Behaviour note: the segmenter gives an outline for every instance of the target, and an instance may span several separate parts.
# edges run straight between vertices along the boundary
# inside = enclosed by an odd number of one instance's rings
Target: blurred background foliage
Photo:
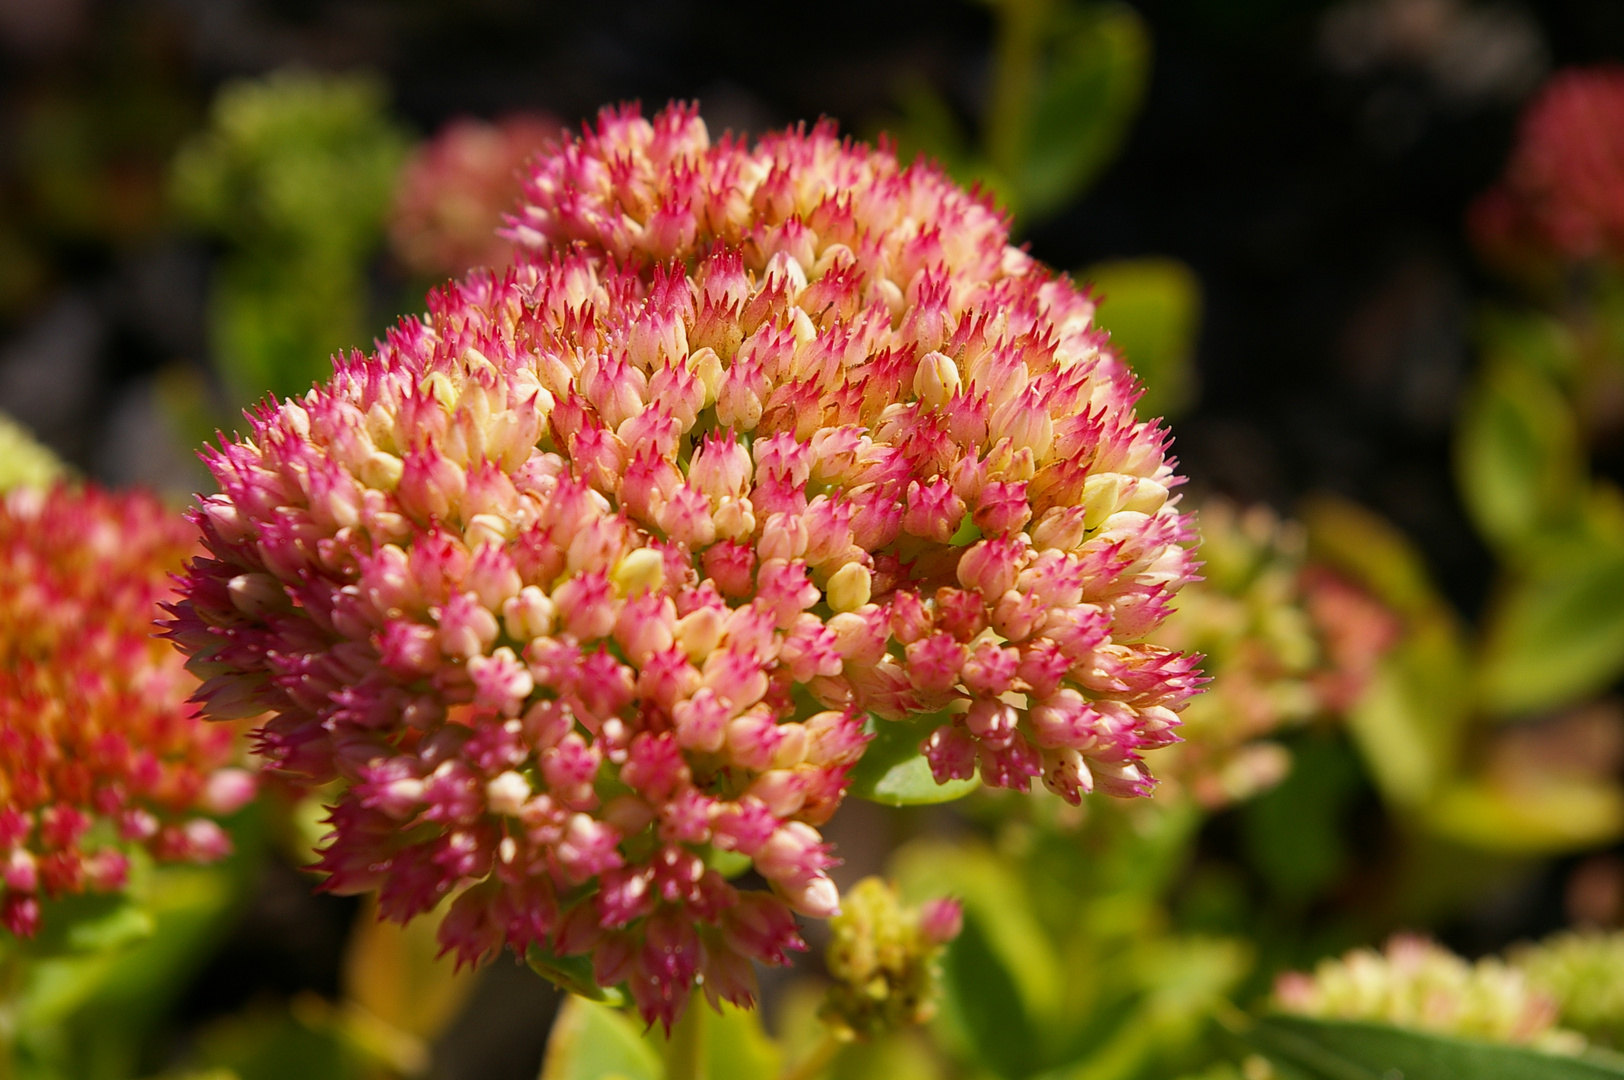
[[[1268,1077],[1616,1076],[1624,994],[1617,941],[1593,936],[1624,923],[1624,277],[1608,258],[1535,265],[1471,240],[1466,208],[1502,174],[1523,106],[1551,70],[1624,55],[1624,14],[1605,0],[1553,0],[1536,8],[1464,0],[847,2],[781,11],[734,3],[547,4],[265,0],[0,0],[0,413],[0,489],[70,475],[155,486],[179,500],[204,483],[189,450],[266,393],[296,394],[324,375],[332,351],[364,345],[444,277],[506,256],[489,238],[519,165],[560,128],[617,99],[697,97],[712,130],[756,131],[826,112],[863,137],[882,133],[994,195],[1035,255],[1093,284],[1100,320],[1146,384],[1141,409],[1170,419],[1205,535],[1206,581],[1185,592],[1162,640],[1207,654],[1211,688],[1186,714],[1186,743],[1162,753],[1163,788],[1150,805],[1061,804],[980,791],[949,805],[908,775],[905,747],[872,795],[903,812],[852,802],[834,824],[844,886],[883,873],[910,905],[949,893],[963,901],[963,933],[931,964],[941,996],[929,1023],[864,1040],[836,1038],[818,1016],[828,978],[814,958],[767,981],[763,1015],[692,1012],[673,1038],[697,1041],[704,1076],[1261,1080]],[[14,1075],[36,1077],[446,1077],[672,1080],[670,1045],[608,1005],[561,994],[517,964],[458,974],[435,958],[431,923],[396,929],[353,900],[313,895],[300,867],[320,834],[320,802],[276,796],[233,824],[239,854],[217,870],[138,870],[130,901],[52,914],[65,933],[0,956]],[[1591,1039],[1585,1057],[1461,1040],[1370,1006],[1287,1019],[1268,1009],[1276,977],[1410,928],[1474,958],[1576,926],[1587,933],[1505,955],[1557,1008],[1550,1022]],[[1379,956],[1349,962],[1386,988],[1411,976]]]

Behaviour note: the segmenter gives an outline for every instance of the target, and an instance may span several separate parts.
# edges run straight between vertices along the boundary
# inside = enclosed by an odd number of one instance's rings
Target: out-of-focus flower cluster
[[[1478,200],[1471,212],[1470,224],[1477,243],[1489,256],[1512,265],[1555,258],[1569,260],[1624,259],[1624,66],[1610,65],[1562,72],[1551,79],[1523,114],[1518,140],[1502,181]]]
[[[415,273],[433,277],[459,275],[476,266],[501,268],[513,260],[513,243],[497,234],[504,213],[511,209],[520,195],[525,162],[562,137],[562,125],[550,117],[517,113],[491,123],[467,117],[452,122],[413,152],[399,177],[390,229],[391,247],[398,258]]]
[[[938,960],[943,947],[958,935],[962,925],[962,907],[949,898],[929,901],[917,909],[904,906],[895,887],[880,878],[864,878],[843,895],[843,911],[831,921],[832,938],[826,950],[827,968],[835,982],[828,992],[819,1015],[842,1037],[872,1038],[903,1027],[925,1023],[935,1015],[940,974]]]
[[[1305,540],[1301,526],[1280,519],[1263,505],[1243,509],[1216,497],[1201,505],[1203,579],[1181,592],[1177,616],[1158,629],[1152,639],[1175,649],[1200,654],[1213,684],[1182,713],[1184,742],[1163,755],[1159,774],[1211,808],[1246,799],[1277,783],[1290,767],[1289,753],[1270,737],[1319,715],[1344,711],[1357,699],[1381,655],[1399,635],[1397,621],[1374,600],[1323,567],[1304,563]]]
[[[1541,942],[1512,950],[1508,957],[1532,985],[1551,996],[1556,1003],[1563,1025],[1581,1032],[1590,1040],[1617,1048],[1624,1045],[1624,932],[1579,931],[1558,934]]]
[[[1557,999],[1516,968],[1493,956],[1471,963],[1426,939],[1411,935],[1395,935],[1381,952],[1357,948],[1340,959],[1323,960],[1312,975],[1291,972],[1277,979],[1274,1005],[1285,1012],[1322,1018],[1384,1022],[1404,1027],[1504,1043],[1529,1044],[1555,1052],[1576,1052],[1584,1046],[1583,1036],[1557,1026],[1561,1017]]]
[[[172,631],[201,676],[207,715],[273,713],[259,737],[276,769],[312,784],[343,780],[321,866],[338,892],[378,891],[382,913],[403,921],[454,895],[441,940],[471,962],[504,946],[590,958],[598,985],[626,985],[645,1017],[670,1023],[699,979],[710,1000],[751,1001],[753,961],[781,964],[801,944],[793,913],[826,918],[840,909],[819,827],[837,808],[872,724],[931,717],[923,747],[935,774],[1024,789],[1037,777],[1072,802],[1092,788],[1127,796],[1151,790],[1142,752],[1175,740],[1176,711],[1200,682],[1191,658],[1145,641],[1193,570],[1163,430],[1133,416],[1133,380],[1091,325],[1092,302],[1009,245],[1004,221],[933,168],[838,139],[830,127],[713,144],[694,111],[673,107],[651,121],[621,111],[537,164],[510,233],[529,255],[502,277],[480,271],[433,294],[427,316],[402,322],[374,356],[343,359],[329,385],[255,413],[250,437],[223,445],[209,462],[223,489],[196,513],[210,556],[194,561]],[[720,851],[746,857],[772,891],[736,890],[713,866]]]
[[[202,813],[229,813],[252,796],[253,780],[240,769],[231,768],[232,729],[204,723],[186,699],[198,687],[173,649],[154,635],[160,602],[173,596],[172,576],[196,547],[194,529],[150,496],[65,487],[17,487],[0,502],[0,913],[0,924],[13,934],[31,937],[41,921],[41,897],[123,888],[129,867],[128,849],[139,844],[160,860],[212,861],[229,850],[227,835]]]

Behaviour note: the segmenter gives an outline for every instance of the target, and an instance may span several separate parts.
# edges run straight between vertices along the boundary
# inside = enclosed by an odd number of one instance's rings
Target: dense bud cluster
[[[1474,238],[1490,255],[1510,263],[1552,258],[1586,260],[1600,257],[1624,261],[1624,67],[1613,65],[1564,71],[1551,78],[1522,117],[1517,143],[1501,182],[1477,201],[1470,214]]]
[[[197,686],[172,648],[154,636],[160,602],[173,596],[171,576],[196,547],[194,530],[148,495],[110,495],[92,489],[19,487],[0,499],[0,925],[13,934],[31,937],[41,922],[41,898],[123,888],[132,847],[140,846],[161,860],[210,861],[229,850],[227,836],[204,812],[230,812],[253,795],[250,775],[230,766],[233,736],[228,727],[205,725],[185,699]]]
[[[1583,1047],[1582,1037],[1558,1027],[1559,1009],[1553,995],[1534,987],[1522,972],[1491,956],[1473,964],[1424,938],[1397,934],[1380,953],[1370,949],[1354,949],[1339,960],[1329,959],[1320,962],[1312,976],[1294,972],[1281,976],[1275,986],[1275,1005],[1285,1012],[1325,1018],[1374,1021],[1496,1042],[1531,1044],[1553,1051],[1575,1051]]]
[[[838,139],[830,128],[712,144],[695,112],[673,107],[650,122],[624,111],[537,163],[510,233],[528,254],[502,276],[478,272],[433,294],[426,317],[403,321],[372,356],[342,359],[330,384],[255,413],[249,437],[222,445],[209,462],[223,489],[196,512],[210,556],[194,562],[172,632],[204,677],[204,711],[225,718],[269,709],[260,744],[278,770],[311,783],[343,780],[322,865],[336,891],[377,890],[384,914],[403,920],[455,895],[441,939],[469,961],[506,946],[590,957],[599,985],[625,984],[646,1017],[671,1021],[698,980],[713,1001],[752,998],[751,960],[779,964],[800,943],[793,913],[826,918],[840,908],[819,826],[836,810],[872,725],[934,716],[924,750],[935,774],[1025,789],[1037,778],[1073,803],[1090,789],[1128,796],[1151,790],[1142,752],[1175,740],[1176,711],[1200,682],[1192,658],[1144,641],[1193,569],[1163,430],[1135,418],[1133,379],[1092,325],[1092,302],[1009,245],[1003,220],[932,168]],[[715,867],[743,856],[772,891],[739,891]]]
[[[819,1014],[842,1037],[872,1038],[903,1027],[927,1022],[935,1015],[940,975],[937,961],[944,946],[958,935],[962,925],[962,908],[956,900],[937,898],[915,909],[904,906],[894,886],[871,876],[860,881],[843,895],[843,911],[831,921],[831,940],[825,954],[829,974],[834,980]]]

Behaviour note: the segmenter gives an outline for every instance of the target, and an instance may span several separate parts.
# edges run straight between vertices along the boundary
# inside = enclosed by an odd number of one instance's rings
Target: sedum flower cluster
[[[1182,713],[1184,743],[1169,752],[1158,771],[1210,809],[1252,797],[1281,780],[1290,768],[1289,752],[1272,738],[1315,717],[1346,711],[1361,694],[1379,659],[1399,634],[1395,618],[1375,601],[1327,569],[1305,561],[1305,537],[1299,524],[1282,520],[1265,506],[1240,507],[1215,497],[1200,505],[1204,579],[1179,594],[1177,616],[1158,629],[1152,639],[1177,650],[1200,653],[1213,684]]]
[[[462,273],[476,266],[501,267],[512,261],[513,244],[497,234],[504,214],[520,195],[523,167],[529,159],[561,137],[561,124],[545,115],[515,114],[491,123],[466,117],[452,122],[411,154],[398,180],[389,230],[392,250],[415,273],[436,277]]]
[[[1514,264],[1529,258],[1585,261],[1597,258],[1624,259],[1624,66],[1612,65],[1565,71],[1550,79],[1523,115],[1515,148],[1501,182],[1478,200],[1471,212],[1471,227],[1478,243],[1488,253]]]
[[[1399,1026],[1502,1043],[1530,1044],[1554,1052],[1575,1052],[1583,1048],[1583,1038],[1556,1026],[1560,1020],[1557,1000],[1515,967],[1491,956],[1472,963],[1422,937],[1396,934],[1381,952],[1357,948],[1340,959],[1323,960],[1312,975],[1291,972],[1277,979],[1274,1005],[1285,1012],[1322,1018],[1384,1022]]]
[[[432,294],[426,316],[404,320],[373,355],[342,358],[330,383],[255,412],[250,433],[209,455],[222,489],[195,512],[209,553],[192,564],[171,631],[201,676],[204,713],[221,718],[269,711],[258,740],[277,770],[312,785],[341,781],[321,867],[337,892],[377,891],[383,914],[403,921],[452,897],[440,938],[468,962],[506,947],[588,959],[599,986],[625,985],[645,1017],[671,1023],[698,982],[713,1002],[753,999],[753,962],[781,964],[801,943],[794,916],[830,917],[840,909],[821,835],[875,726],[917,719],[933,773],[1026,790],[1036,778],[1074,803],[1091,788],[1126,797],[1151,791],[1142,753],[1175,740],[1177,710],[1199,685],[1193,658],[1145,641],[1193,569],[1163,430],[1134,416],[1132,377],[1092,325],[1089,298],[1009,245],[1005,221],[934,168],[837,138],[831,126],[713,144],[694,110],[672,107],[650,121],[623,110],[536,163],[509,232],[524,254],[505,274],[477,272]],[[766,889],[731,885],[717,865],[748,860]]]
[[[161,601],[173,596],[172,576],[196,546],[194,530],[150,496],[58,486],[49,490],[18,486],[0,500],[0,925],[16,936],[31,937],[41,924],[41,898],[123,888],[135,846],[162,860],[210,861],[226,853],[229,839],[216,823],[200,814],[231,812],[253,796],[252,778],[231,766],[233,734],[228,727],[205,725],[186,699],[197,686],[172,648],[154,636]]]
[[[1624,1046],[1624,932],[1577,931],[1558,934],[1538,943],[1511,950],[1509,961],[1524,974],[1529,983],[1555,999],[1562,1024],[1614,1049]]]
[[[843,911],[831,920],[832,937],[825,954],[829,974],[834,980],[819,1014],[841,1037],[871,1038],[902,1027],[928,1022],[935,1014],[939,978],[938,960],[943,947],[958,935],[962,925],[962,907],[949,898],[929,901],[919,908],[905,908],[894,886],[879,878],[869,877],[860,881],[843,896]]]

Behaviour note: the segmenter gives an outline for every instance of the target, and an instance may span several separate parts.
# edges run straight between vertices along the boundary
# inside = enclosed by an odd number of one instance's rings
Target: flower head
[[[1171,648],[1200,653],[1214,684],[1182,713],[1184,743],[1170,750],[1157,771],[1210,808],[1256,795],[1284,777],[1291,764],[1287,749],[1272,738],[1319,715],[1343,713],[1361,696],[1379,660],[1400,634],[1396,618],[1376,601],[1325,566],[1306,561],[1302,526],[1279,518],[1262,505],[1243,509],[1216,497],[1200,506],[1204,578],[1179,594],[1178,616],[1159,627],[1152,639]]]
[[[17,488],[0,500],[0,861],[0,925],[13,934],[31,937],[40,922],[40,898],[123,887],[130,848],[140,846],[161,860],[210,861],[228,851],[227,836],[205,813],[231,811],[253,795],[249,774],[229,767],[233,737],[230,728],[205,725],[185,699],[197,686],[172,648],[154,636],[160,601],[173,596],[171,576],[196,548],[194,530],[150,496],[63,487],[51,489]]]
[[[963,911],[957,900],[935,899],[918,908],[905,908],[894,886],[876,877],[864,878],[845,894],[843,912],[831,921],[832,938],[826,952],[828,971],[834,980],[819,1014],[844,1035],[870,1038],[901,1027],[928,1022],[935,1014],[940,975],[938,959],[944,947],[960,932]]]
[[[521,191],[522,169],[527,160],[560,137],[562,125],[548,116],[516,113],[491,123],[471,118],[456,119],[413,152],[398,179],[390,235],[393,252],[414,272],[435,277],[462,273],[475,266],[501,267],[512,261],[513,244],[496,234],[503,213],[511,208]]]
[[[1557,934],[1536,944],[1510,950],[1510,962],[1523,973],[1530,984],[1555,999],[1562,1024],[1583,1033],[1592,1040],[1616,1049],[1624,1044],[1624,932],[1587,930]]]
[[[1470,963],[1425,938],[1396,934],[1381,952],[1358,948],[1338,960],[1323,960],[1312,975],[1289,973],[1280,977],[1275,986],[1275,1005],[1286,1012],[1323,1018],[1378,1021],[1395,1025],[1498,1042],[1532,1044],[1554,1051],[1577,1051],[1584,1043],[1575,1033],[1558,1028],[1558,1006],[1552,994],[1533,987],[1522,972],[1493,957]]]
[[[373,356],[344,358],[328,385],[255,413],[251,437],[223,445],[209,461],[223,489],[196,512],[211,557],[194,561],[173,633],[203,674],[207,714],[270,709],[260,744],[279,770],[314,783],[343,779],[323,866],[337,891],[379,890],[383,912],[403,920],[456,893],[441,937],[469,961],[505,945],[591,957],[600,985],[625,984],[647,1018],[671,1021],[698,976],[711,999],[750,1000],[752,960],[776,964],[801,945],[792,914],[827,917],[840,908],[819,826],[836,810],[873,723],[936,715],[941,725],[923,746],[939,779],[980,772],[985,782],[1025,789],[1036,776],[1074,802],[1093,785],[1123,796],[1150,790],[1142,752],[1174,740],[1175,711],[1199,683],[1192,659],[1143,641],[1193,570],[1163,431],[1134,417],[1132,378],[1091,325],[1092,302],[1009,245],[1001,218],[932,168],[838,139],[830,127],[713,144],[693,111],[673,107],[649,122],[624,111],[537,163],[510,231],[527,255],[502,276],[480,271],[433,294],[427,316],[402,322]],[[717,850],[747,856],[771,892],[741,892],[712,868]]]
[[[1470,215],[1477,242],[1489,253],[1514,264],[1527,259],[1624,259],[1624,66],[1612,65],[1563,71],[1550,79],[1523,115],[1516,145],[1501,183],[1478,200]]]

